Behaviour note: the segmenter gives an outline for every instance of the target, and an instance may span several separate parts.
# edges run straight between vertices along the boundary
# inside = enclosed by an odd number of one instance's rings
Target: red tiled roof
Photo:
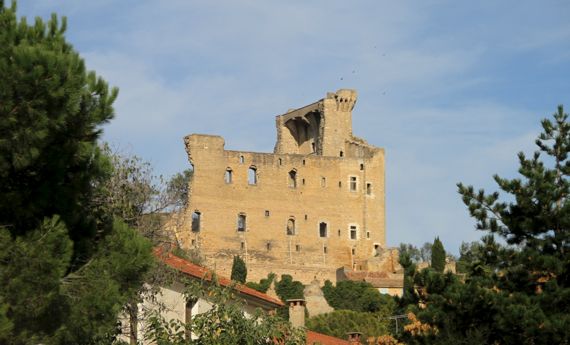
[[[212,271],[204,267],[192,263],[184,259],[178,257],[169,252],[165,253],[159,248],[155,248],[154,255],[160,260],[167,265],[185,274],[198,279],[203,279],[208,281],[212,279]],[[285,305],[283,302],[266,294],[240,284],[234,284],[230,279],[221,276],[217,276],[217,279],[220,285],[226,287],[231,286],[240,293],[268,302],[275,305],[275,307],[280,307]]]
[[[306,344],[309,345],[317,344],[324,345],[349,345],[350,343],[349,341],[334,337],[308,330],[306,332]]]

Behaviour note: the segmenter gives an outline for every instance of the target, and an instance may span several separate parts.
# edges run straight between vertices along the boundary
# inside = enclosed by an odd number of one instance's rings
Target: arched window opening
[[[325,222],[321,222],[320,224],[319,222],[319,236],[322,238],[328,237],[328,233],[327,224]]]
[[[295,235],[295,219],[291,218],[289,218],[287,222],[287,226],[286,231],[287,231],[287,235]]]
[[[251,185],[256,185],[257,183],[258,178],[257,175],[257,169],[253,166],[251,166],[248,170],[248,184]]]
[[[237,220],[237,231],[246,231],[246,215],[244,214],[239,214]]]
[[[339,156],[342,157],[344,156],[344,152],[342,151],[340,151]]]
[[[244,157],[245,156],[241,155],[239,157],[239,163],[242,164],[243,164],[245,160],[244,161]]]
[[[200,230],[201,224],[201,214],[199,211],[195,211],[192,213],[191,220],[191,228],[192,232],[199,232]]]
[[[360,170],[363,171],[364,169],[364,164],[361,163],[360,166]]]
[[[282,165],[282,160],[280,157],[278,160],[278,164],[281,165]]]
[[[231,184],[233,179],[233,173],[232,169],[228,167],[225,172],[224,180],[226,184]]]
[[[290,188],[296,188],[297,186],[297,174],[296,170],[291,170],[288,174],[288,183]]]
[[[326,179],[325,177],[321,177],[321,187],[324,187],[322,188],[326,187]]]

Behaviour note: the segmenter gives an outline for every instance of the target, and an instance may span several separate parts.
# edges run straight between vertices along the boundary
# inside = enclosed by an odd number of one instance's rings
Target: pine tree
[[[246,282],[247,274],[247,268],[245,263],[242,258],[238,256],[234,256],[231,273],[231,279],[238,282],[242,284]]]
[[[151,245],[122,222],[100,212],[93,197],[111,172],[109,161],[99,148],[97,140],[101,133],[101,126],[113,118],[113,104],[118,92],[93,72],[87,72],[83,59],[65,39],[66,19],[60,21],[55,13],[47,23],[38,18],[29,26],[25,18],[17,19],[15,1],[9,8],[0,0],[0,131],[0,253],[0,341],[4,344],[45,344],[111,343],[116,331],[117,316],[123,305],[136,294],[142,283],[144,274],[152,264]]]
[[[552,120],[542,120],[543,131],[536,141],[539,150],[529,157],[519,152],[519,178],[509,179],[493,176],[501,191],[509,195],[508,201],[501,201],[499,191],[488,194],[483,190],[475,191],[473,187],[458,184],[459,192],[470,213],[477,220],[477,228],[488,233],[469,255],[464,283],[449,274],[442,275],[432,271],[420,272],[415,280],[423,307],[414,309],[420,321],[438,331],[427,334],[407,334],[404,340],[409,344],[444,344],[453,343],[476,344],[570,344],[570,257],[568,250],[570,246],[570,162],[568,155],[570,148],[570,122],[560,105]],[[503,246],[495,240],[495,235],[500,237],[507,243]]]
[[[431,267],[438,272],[443,273],[444,269],[445,269],[446,253],[442,243],[438,237],[435,237],[433,245],[431,251]]]

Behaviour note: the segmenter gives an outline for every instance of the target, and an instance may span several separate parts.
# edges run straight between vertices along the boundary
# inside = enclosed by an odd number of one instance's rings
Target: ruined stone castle
[[[218,136],[194,134],[185,137],[186,150],[194,171],[190,186],[190,194],[184,225],[177,230],[178,239],[185,248],[199,248],[209,266],[226,275],[230,274],[233,255],[239,255],[247,261],[248,280],[257,280],[272,272],[279,274],[288,273],[307,284],[314,279],[336,281],[338,268],[358,270],[374,269],[371,259],[380,254],[385,246],[385,170],[384,150],[352,135],[352,111],[357,100],[356,91],[343,89],[311,104],[287,112],[276,117],[277,141],[273,153],[264,153],[224,150],[224,138]]]

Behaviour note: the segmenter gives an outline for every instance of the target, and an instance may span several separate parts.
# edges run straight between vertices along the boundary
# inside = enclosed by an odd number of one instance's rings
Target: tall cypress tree
[[[238,282],[243,283],[247,282],[246,281],[247,275],[247,269],[246,265],[244,261],[241,257],[237,256],[234,256],[231,273],[231,279]]]
[[[444,271],[445,267],[446,253],[442,243],[438,237],[436,237],[433,244],[431,254],[431,267],[438,272],[442,273]]]

